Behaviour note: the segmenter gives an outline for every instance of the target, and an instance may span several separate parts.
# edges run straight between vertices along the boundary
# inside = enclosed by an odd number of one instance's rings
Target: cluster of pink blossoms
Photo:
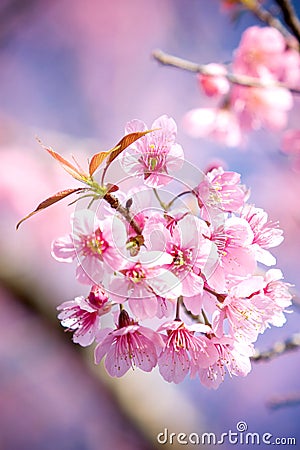
[[[183,202],[175,208],[184,196],[176,194],[168,204],[161,200],[159,186],[165,186],[173,180],[172,173],[181,168],[184,162],[182,147],[176,141],[177,128],[173,119],[163,115],[152,124],[152,131],[132,144],[119,158],[132,183],[132,189],[125,193],[120,190],[114,194],[123,207],[115,210],[102,200],[97,211],[90,209],[76,211],[72,217],[72,233],[53,242],[52,254],[58,261],[77,262],[76,277],[78,281],[89,286],[87,297],[78,297],[59,306],[59,317],[65,327],[74,332],[73,341],[83,346],[96,342],[94,361],[98,364],[104,358],[106,369],[111,376],[120,377],[130,369],[137,367],[149,373],[156,365],[162,377],[169,382],[180,383],[186,376],[197,377],[207,387],[217,388],[224,378],[226,371],[231,375],[244,376],[251,370],[250,358],[253,354],[253,344],[259,335],[272,325],[281,327],[285,322],[284,312],[291,303],[291,295],[279,269],[270,269],[263,275],[257,275],[257,263],[272,267],[277,261],[269,250],[283,242],[282,232],[263,210],[247,203],[249,193],[241,183],[239,174],[216,168],[205,174],[199,173],[198,185],[191,188],[183,194],[196,199],[193,211]],[[127,124],[126,131],[146,130],[146,126],[142,121],[135,120]],[[103,325],[104,316],[114,322],[110,328]]]
[[[206,69],[210,75],[199,74],[198,78],[199,84],[204,94],[217,100],[217,106],[193,109],[186,114],[184,121],[186,130],[194,137],[209,137],[228,146],[237,146],[241,144],[246,132],[263,128],[278,131],[287,127],[288,115],[293,106],[293,98],[290,89],[300,87],[300,54],[292,41],[288,45],[283,35],[276,28],[251,26],[243,34],[239,45],[234,53],[230,71],[238,78],[250,77],[262,86],[247,86],[229,82],[227,76],[229,69],[223,65],[217,64],[207,64]]]

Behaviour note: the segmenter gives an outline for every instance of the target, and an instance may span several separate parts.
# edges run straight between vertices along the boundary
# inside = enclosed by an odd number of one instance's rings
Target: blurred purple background
[[[15,233],[15,223],[49,194],[75,184],[41,149],[34,139],[36,135],[67,157],[73,152],[84,165],[88,157],[96,151],[109,148],[122,136],[125,123],[134,118],[140,118],[150,125],[155,118],[164,113],[174,117],[179,126],[178,141],[183,145],[187,159],[202,169],[216,158],[223,160],[229,169],[240,172],[244,183],[251,187],[251,201],[269,212],[272,219],[279,219],[286,236],[284,243],[275,252],[286,279],[299,289],[299,266],[298,257],[300,245],[299,174],[294,173],[289,162],[279,151],[279,136],[260,131],[251,137],[246,147],[240,150],[224,149],[220,145],[190,139],[181,128],[182,117],[187,110],[205,104],[193,74],[157,65],[150,53],[157,48],[200,63],[229,61],[244,29],[257,21],[244,15],[237,24],[232,24],[229,17],[221,13],[218,1],[142,0],[59,0],[0,0],[0,198],[1,210],[0,233],[0,290],[2,338],[0,342],[0,448],[4,450],[55,449],[61,450],[128,449],[149,449],[154,447],[157,433],[168,426],[170,431],[222,433],[235,428],[238,421],[246,420],[250,431],[297,438],[300,443],[299,406],[270,411],[265,404],[273,397],[300,391],[299,374],[299,353],[288,354],[268,363],[254,363],[252,373],[245,379],[227,379],[218,391],[208,391],[196,380],[175,386],[162,382],[156,373],[128,375],[124,380],[108,380],[102,367],[93,367],[91,354],[72,345],[70,335],[63,334],[56,317],[56,305],[86,291],[74,280],[74,268],[54,262],[50,255],[50,241],[68,230],[70,209],[61,204],[34,218]],[[299,330],[297,308],[284,328],[268,330],[256,344],[262,350]],[[299,122],[299,104],[297,102],[290,123],[294,126]]]

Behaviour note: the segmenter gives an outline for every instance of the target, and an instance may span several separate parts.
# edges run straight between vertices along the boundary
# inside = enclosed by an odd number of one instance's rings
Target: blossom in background
[[[222,108],[196,108],[186,113],[183,119],[183,126],[188,134],[195,138],[204,137],[209,138],[230,147],[236,147],[242,144],[243,138],[240,124],[234,112],[227,107],[226,108],[220,107]]]
[[[154,131],[135,142],[125,153],[122,159],[122,166],[127,173],[134,176],[143,177],[145,184],[151,187],[157,187],[165,185],[172,180],[171,174],[181,168],[184,160],[183,148],[176,142],[177,126],[174,120],[164,115],[154,121],[151,127]],[[138,131],[144,131],[148,129],[145,123],[139,120],[133,120],[127,124],[125,129],[126,133],[130,133]]]
[[[280,68],[283,63],[285,48],[286,50],[286,42],[282,34],[276,29],[272,27],[265,27],[253,26],[246,29],[242,35],[242,37],[238,47],[234,53],[233,68],[234,73],[243,74],[260,78],[266,75],[271,75],[277,80],[280,72]]]
[[[300,78],[300,56],[297,50],[297,43],[295,42],[295,48],[292,48],[293,41],[291,38],[290,47],[287,46],[286,40],[280,32],[275,27],[263,27],[253,26],[246,29],[243,34],[238,48],[234,51],[233,68],[234,74],[242,74],[257,77],[263,80],[266,77],[271,80],[286,83],[291,87],[295,87]]]
[[[245,130],[256,130],[263,127],[272,130],[277,131],[282,129],[287,125],[288,113],[292,108],[293,104],[293,98],[291,93],[288,89],[281,87],[244,87],[236,86],[232,88],[231,97],[231,109],[236,116],[242,129]]]
[[[205,94],[210,97],[214,97],[224,95],[228,93],[230,88],[230,83],[226,78],[227,70],[225,66],[220,64],[211,63],[206,65],[205,67],[212,75],[206,75],[199,73],[197,77],[200,86]]]
[[[106,272],[111,273],[122,266],[126,240],[126,230],[124,225],[121,220],[116,217],[112,217],[102,220],[97,219],[95,212],[88,210],[82,210],[73,215],[72,220],[73,233],[58,239],[53,242],[52,247],[52,254],[57,261],[70,262],[78,258],[76,276],[79,281],[85,284],[98,283],[102,282]]]
[[[300,130],[298,129],[290,129],[286,130],[282,138],[281,146],[281,150],[291,158],[293,162],[293,166],[296,171],[300,171]]]
[[[237,48],[233,54],[232,71],[234,77],[239,78],[244,83],[244,77],[250,77],[249,85],[241,85],[235,82],[230,86],[224,76],[228,70],[223,66],[216,64],[209,64],[205,66],[216,72],[216,76],[199,75],[198,78],[201,88],[206,95],[220,97],[219,104],[214,107],[193,109],[185,114],[183,121],[187,133],[194,137],[209,138],[230,147],[237,147],[245,142],[245,132],[263,128],[278,131],[286,127],[288,122],[288,115],[293,106],[293,97],[290,88],[300,88],[300,56],[297,50],[297,42],[291,39],[288,46],[284,37],[278,30],[272,27],[262,27],[254,26],[246,29]],[[235,2],[229,2],[230,6]],[[254,84],[259,83],[261,87]]]
[[[264,127],[273,130],[279,130],[285,127],[287,123],[288,113],[294,104],[291,92],[286,88],[275,86],[278,82],[286,83],[290,80],[295,85],[300,78],[300,53],[292,49],[287,50],[286,40],[279,31],[272,27],[260,27],[254,26],[248,28],[243,34],[239,45],[234,53],[233,66],[233,72],[237,75],[241,74],[258,78],[265,87],[250,87],[234,86],[231,92],[230,101],[231,107],[235,112],[244,130],[257,129]]]
[[[82,346],[88,346],[93,342],[99,330],[100,324],[100,317],[110,312],[112,305],[103,287],[95,284],[87,297],[80,296],[75,298],[74,300],[65,302],[58,306],[57,308],[60,312],[58,317],[61,322],[62,326],[67,327],[69,331],[74,331],[73,338],[74,343],[78,343]]]
[[[95,350],[95,363],[98,365],[105,355],[105,366],[108,372],[111,376],[120,377],[124,375],[130,368],[138,367],[144,371],[149,372],[157,365],[157,354],[163,345],[160,335],[149,328],[141,326],[131,318],[124,309],[120,313],[118,323],[115,329],[103,329],[98,335],[98,344]]]

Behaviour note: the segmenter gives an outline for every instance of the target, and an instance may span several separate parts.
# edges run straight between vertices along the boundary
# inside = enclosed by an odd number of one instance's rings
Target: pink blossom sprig
[[[106,369],[111,376],[121,377],[129,370],[137,368],[149,372],[157,366],[162,377],[169,382],[179,383],[187,377],[198,378],[205,387],[217,388],[227,375],[246,376],[251,369],[250,357],[254,354],[253,344],[261,333],[271,326],[280,327],[286,322],[285,313],[290,304],[292,296],[280,270],[272,268],[263,275],[257,273],[258,265],[273,266],[277,262],[270,250],[282,242],[283,234],[277,223],[270,220],[266,212],[248,203],[249,191],[242,183],[239,174],[216,167],[205,174],[199,173],[198,184],[176,195],[167,203],[161,199],[159,188],[175,180],[174,171],[180,169],[184,163],[182,147],[176,141],[176,125],[175,120],[164,115],[154,121],[153,126],[160,128],[148,133],[143,121],[135,120],[126,125],[127,136],[140,136],[118,153],[126,175],[127,187],[123,191],[121,183],[113,184],[116,193],[113,197],[101,183],[103,192],[94,193],[98,182],[93,178],[94,170],[103,156],[92,157],[92,173],[85,178],[94,190],[91,194],[94,202],[98,202],[98,209],[76,209],[71,218],[72,232],[55,240],[52,245],[52,256],[60,262],[76,263],[75,278],[89,288],[88,294],[63,303],[58,307],[61,324],[73,333],[73,341],[83,346],[96,342],[95,355],[96,364],[103,360]],[[195,198],[195,208],[190,209],[187,203],[179,203],[183,196],[188,194]],[[74,177],[73,169],[67,165],[67,170]],[[150,319],[155,319],[155,328],[151,327]],[[107,171],[106,166],[102,173],[102,181]],[[112,325],[107,327],[109,317]]]

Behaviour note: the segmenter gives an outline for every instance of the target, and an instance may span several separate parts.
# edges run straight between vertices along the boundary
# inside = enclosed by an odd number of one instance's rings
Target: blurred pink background
[[[251,188],[251,201],[269,212],[272,219],[278,220],[285,231],[285,241],[275,252],[286,279],[299,289],[299,278],[300,215],[299,208],[300,180],[286,157],[279,152],[280,137],[263,131],[252,135],[246,147],[240,150],[226,149],[205,140],[192,140],[182,130],[181,121],[185,111],[205,104],[193,74],[161,66],[150,56],[155,48],[201,63],[229,61],[244,29],[256,21],[247,15],[233,25],[229,17],[221,13],[218,1],[142,0],[86,0],[1,0],[0,5],[0,198],[1,211],[0,232],[0,290],[2,338],[0,342],[0,450],[42,450],[151,449],[156,445],[156,435],[168,426],[170,431],[222,433],[234,428],[239,420],[247,421],[249,431],[300,438],[298,406],[270,412],[265,404],[273,397],[299,391],[299,353],[288,354],[268,363],[253,364],[252,373],[245,379],[227,379],[218,391],[208,391],[196,380],[187,380],[179,386],[170,386],[160,380],[156,373],[128,375],[124,380],[108,380],[102,367],[93,368],[92,354],[71,344],[71,335],[64,334],[56,317],[56,305],[86,291],[74,279],[74,267],[56,263],[49,254],[52,239],[68,231],[71,208],[66,208],[66,202],[34,217],[16,232],[15,223],[51,193],[74,186],[73,182],[37,144],[36,136],[65,156],[76,155],[83,165],[94,152],[112,147],[122,135],[125,123],[135,117],[150,123],[163,112],[175,118],[179,126],[178,141],[183,145],[187,159],[203,170],[215,158],[225,161],[227,168],[241,173],[243,182]],[[263,349],[299,330],[297,307],[284,329],[272,329],[259,339],[256,347]],[[294,127],[299,120],[299,101],[290,120]]]

